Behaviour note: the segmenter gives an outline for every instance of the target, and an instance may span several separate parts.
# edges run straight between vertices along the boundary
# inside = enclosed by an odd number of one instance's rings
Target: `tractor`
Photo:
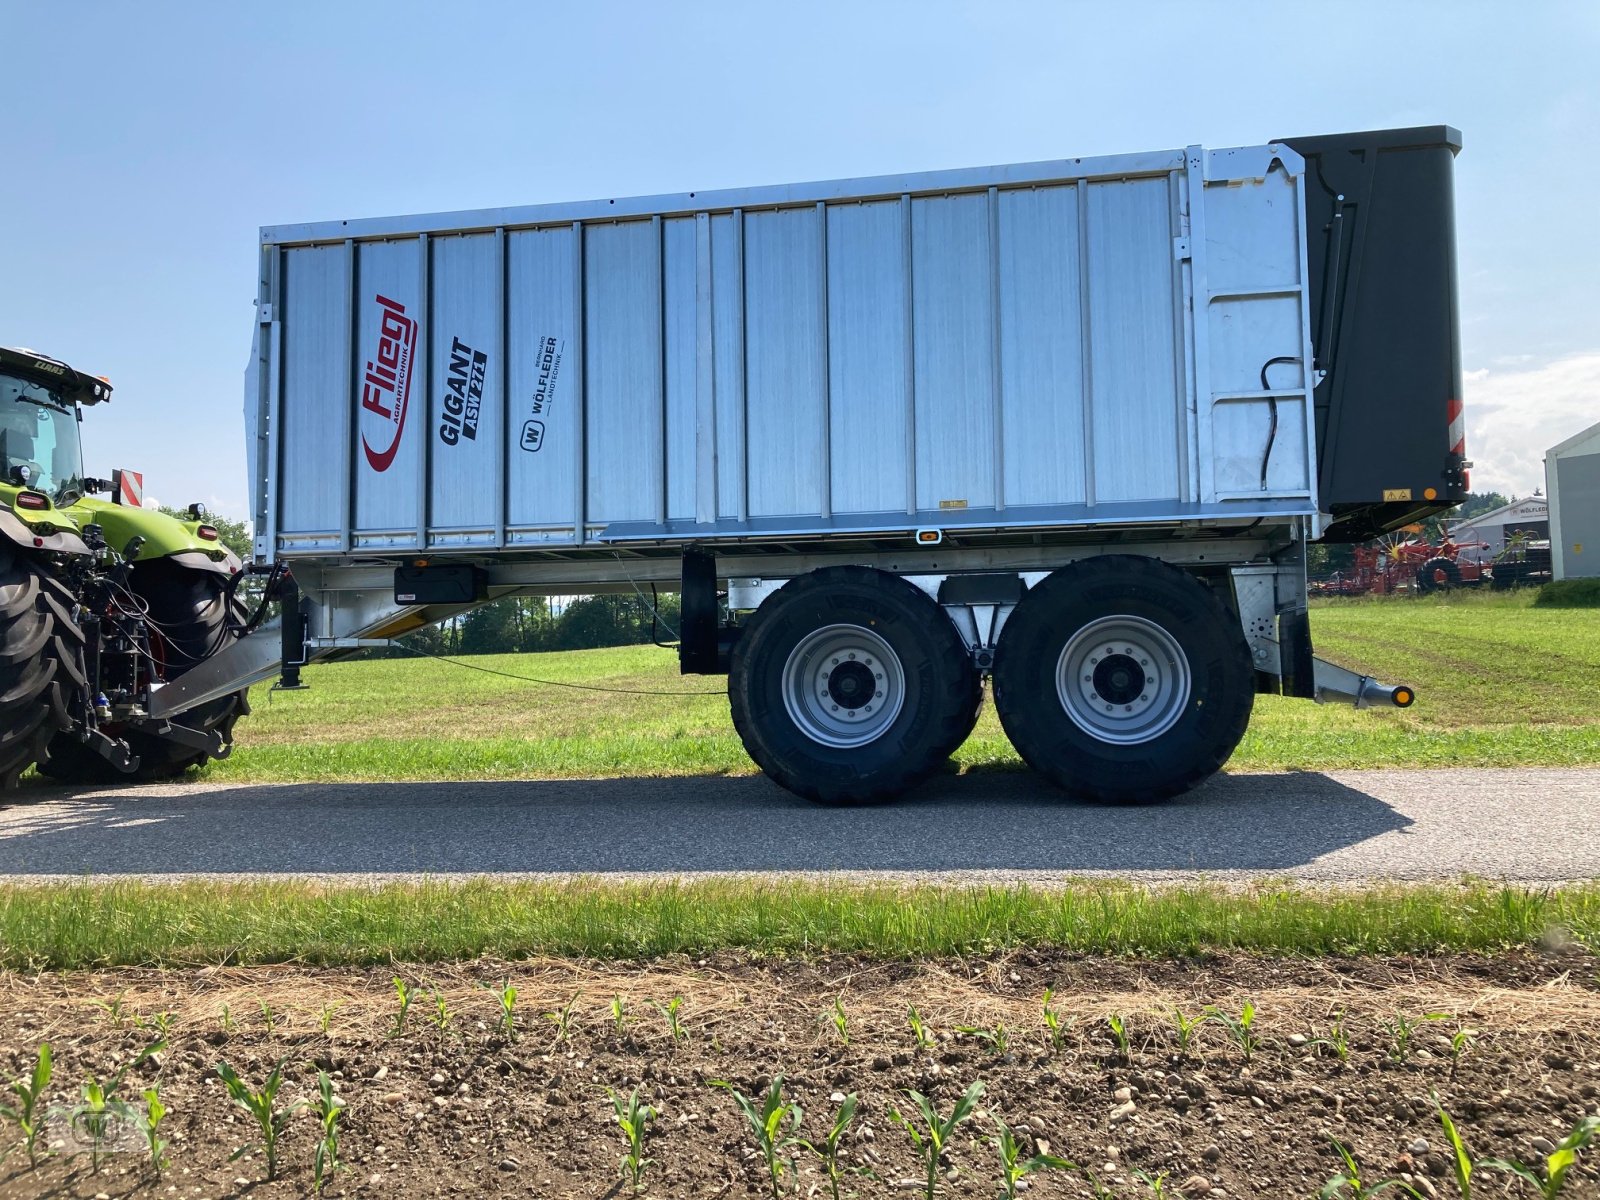
[[[151,717],[147,706],[153,693],[229,644],[251,625],[238,587],[246,572],[197,504],[190,507],[188,521],[136,505],[132,473],[111,481],[84,476],[79,429],[85,410],[110,401],[111,384],[33,351],[0,348],[0,788],[12,788],[30,766],[62,782],[91,783],[166,778],[230,753],[234,723],[249,710],[245,691],[232,692],[166,718]]]

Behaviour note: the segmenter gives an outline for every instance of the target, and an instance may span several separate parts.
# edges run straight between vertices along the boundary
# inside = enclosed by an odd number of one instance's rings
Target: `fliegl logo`
[[[407,416],[412,367],[417,336],[417,323],[407,316],[404,305],[378,293],[375,297],[380,316],[379,339],[375,357],[367,362],[360,408],[384,420],[385,426],[376,426],[372,440],[363,430],[362,445],[368,462],[375,471],[384,472],[391,466],[399,448]]]

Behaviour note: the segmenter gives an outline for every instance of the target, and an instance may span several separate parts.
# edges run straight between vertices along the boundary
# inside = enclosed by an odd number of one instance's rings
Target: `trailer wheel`
[[[1057,571],[1026,593],[1002,632],[993,677],[996,709],[1009,738],[1027,763],[1078,799],[1115,803],[1156,801],[1179,794],[1213,774],[1234,751],[1247,726],[1254,695],[1252,661],[1239,624],[1212,592],[1192,576],[1157,560],[1134,556],[1106,556],[1075,563]]]
[[[0,545],[0,789],[14,788],[22,772],[43,757],[53,736],[72,725],[71,707],[86,685],[83,664],[83,634],[74,617],[75,597],[65,585],[5,545]]]
[[[135,567],[130,588],[147,605],[154,650],[163,661],[164,677],[170,682],[222,648],[231,639],[228,631],[229,603],[222,578],[210,572],[198,571],[159,559]],[[55,738],[41,771],[67,783],[102,783],[135,780],[146,781],[170,778],[207,761],[207,753],[132,728],[121,734],[140,763],[133,775],[123,773],[68,734]],[[234,724],[249,711],[247,690],[240,690],[172,716],[173,723],[205,732],[220,732],[226,745],[231,746]],[[234,600],[232,614],[236,622],[244,618],[243,606]]]
[[[889,799],[930,774],[970,732],[981,696],[977,673],[954,626],[929,596],[897,576],[861,566],[823,568],[789,582],[761,607],[733,649],[729,686],[732,719],[749,754],[770,778],[794,793],[823,804],[865,803]]]
[[[1446,557],[1440,556],[1426,562],[1418,569],[1416,580],[1419,592],[1426,594],[1442,589],[1454,589],[1462,585],[1461,573],[1457,563]]]

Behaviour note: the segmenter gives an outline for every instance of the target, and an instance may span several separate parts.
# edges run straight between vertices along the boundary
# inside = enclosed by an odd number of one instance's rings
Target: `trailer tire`
[[[240,601],[231,601],[222,576],[159,559],[135,566],[129,588],[147,605],[157,650],[164,656],[164,677],[171,682],[228,643],[230,611],[235,626],[246,616]],[[56,737],[41,771],[63,782],[90,784],[168,779],[207,762],[208,753],[133,728],[121,734],[140,763],[132,774],[122,772],[69,734]],[[173,723],[206,732],[219,732],[229,748],[237,719],[250,713],[247,689],[211,700],[171,717]]]
[[[1026,593],[1004,628],[997,650],[993,679],[997,715],[1016,749],[1028,764],[1076,798],[1101,804],[1160,801],[1188,790],[1217,771],[1235,749],[1248,723],[1254,697],[1252,660],[1239,623],[1212,591],[1192,576],[1157,559],[1114,554],[1085,560],[1058,570]]]
[[[0,681],[0,790],[15,787],[22,772],[43,758],[54,735],[72,725],[72,708],[80,699],[86,682],[83,665],[84,635],[74,616],[76,601],[69,587],[6,545],[0,544]]]
[[[954,626],[928,595],[897,576],[857,565],[824,568],[790,581],[762,605],[733,649],[728,687],[733,722],[749,754],[771,779],[797,795],[828,806],[888,800],[928,776],[970,733],[982,695],[978,674]]]
[[[1457,563],[1447,557],[1440,556],[1426,562],[1417,570],[1416,579],[1418,591],[1423,594],[1428,594],[1441,589],[1454,589],[1460,587],[1462,582],[1461,573]]]

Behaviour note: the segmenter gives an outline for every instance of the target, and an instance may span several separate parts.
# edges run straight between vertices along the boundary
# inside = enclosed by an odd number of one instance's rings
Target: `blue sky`
[[[201,500],[232,516],[247,513],[240,383],[250,337],[259,225],[710,188],[1175,147],[1249,144],[1300,134],[1445,122],[1464,131],[1457,184],[1469,441],[1477,485],[1525,493],[1542,484],[1541,451],[1600,418],[1600,242],[1592,215],[1600,189],[1600,4],[1347,3],[845,4],[405,4],[33,4],[4,0],[0,114],[6,186],[0,190],[0,343],[30,346],[113,380],[118,398],[85,424],[89,471],[142,467],[149,493],[170,504]]]

